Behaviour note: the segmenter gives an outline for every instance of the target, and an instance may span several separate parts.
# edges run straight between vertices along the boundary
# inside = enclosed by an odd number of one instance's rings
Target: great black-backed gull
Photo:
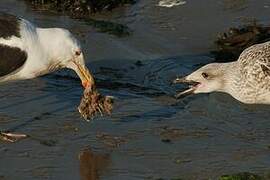
[[[270,41],[263,43],[254,45],[248,48],[242,52],[238,60],[234,62],[224,63],[212,63],[204,66],[187,76],[183,78],[178,78],[173,82],[178,83],[190,83],[190,88],[176,95],[179,98],[189,94],[208,93],[216,91],[228,93],[236,99],[244,103],[251,104],[270,104]]]
[[[34,78],[57,70],[63,68],[68,68],[74,70],[80,78],[84,87],[90,87],[95,82],[91,74],[85,65],[84,57],[79,43],[68,30],[61,28],[39,28],[26,20],[13,15],[1,12],[0,15],[0,82],[28,79]],[[13,138],[25,137],[24,135],[14,134],[1,132],[2,138],[12,141]]]

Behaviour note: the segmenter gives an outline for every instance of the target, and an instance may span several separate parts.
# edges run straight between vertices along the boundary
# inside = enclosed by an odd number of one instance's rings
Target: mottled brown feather
[[[265,66],[266,65],[261,64],[261,67],[263,72],[266,76],[270,76],[270,71],[269,67]]]

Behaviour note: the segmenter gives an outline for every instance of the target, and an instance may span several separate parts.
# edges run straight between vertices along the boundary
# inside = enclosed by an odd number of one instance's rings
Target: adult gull
[[[6,13],[0,13],[0,83],[3,82],[19,80],[30,79],[55,71],[62,68],[68,68],[74,70],[81,80],[82,84],[86,89],[94,85],[94,79],[85,65],[84,57],[79,43],[75,38],[68,30],[61,28],[41,28],[37,27],[25,19]],[[17,138],[24,137],[24,135],[0,132],[1,139],[12,141]]]

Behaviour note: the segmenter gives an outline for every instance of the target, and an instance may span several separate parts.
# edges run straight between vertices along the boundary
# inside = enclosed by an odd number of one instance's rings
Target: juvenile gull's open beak
[[[85,88],[90,87],[94,87],[95,81],[94,83],[94,79],[93,77],[87,68],[88,67],[83,66],[80,64],[76,62],[75,63],[77,67],[77,71],[76,71],[81,80],[82,84],[83,87]]]
[[[173,82],[174,84],[181,83],[185,83],[189,85],[189,89],[188,89],[184,91],[180,92],[174,96],[178,99],[179,98],[182,98],[188,95],[193,94],[194,90],[195,91],[197,87],[197,85],[201,84],[199,82],[187,80],[185,77],[181,77],[183,78],[176,78]]]
[[[185,79],[187,78],[184,77],[177,77],[173,82],[174,84],[181,83],[188,83],[191,82]]]

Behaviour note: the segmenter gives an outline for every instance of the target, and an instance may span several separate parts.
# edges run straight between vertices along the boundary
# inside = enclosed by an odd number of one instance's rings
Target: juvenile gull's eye
[[[79,50],[75,52],[75,55],[78,56],[81,54],[81,51]]]
[[[208,74],[203,72],[202,74],[203,78],[208,79],[209,75]]]

